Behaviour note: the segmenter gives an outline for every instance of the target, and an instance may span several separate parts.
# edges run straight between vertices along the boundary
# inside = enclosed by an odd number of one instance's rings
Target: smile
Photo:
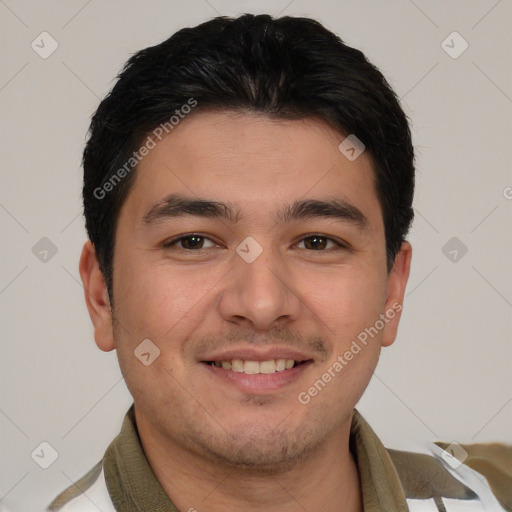
[[[281,388],[296,381],[304,370],[314,362],[310,359],[301,361],[290,359],[278,358],[280,359],[271,359],[263,361],[235,359],[229,360],[202,361],[203,365],[210,371],[212,376],[216,377],[222,380],[227,384],[234,385],[242,392],[252,394],[258,394],[276,391]]]
[[[234,360],[218,361],[209,361],[205,363],[226,370],[230,370],[236,372],[254,375],[255,374],[271,374],[291,369],[300,364],[301,364],[307,361],[296,361],[292,359],[274,359],[263,361],[232,359]]]

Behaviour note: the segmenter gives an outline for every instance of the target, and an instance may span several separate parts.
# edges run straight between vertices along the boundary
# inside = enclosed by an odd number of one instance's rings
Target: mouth
[[[313,364],[313,359],[301,360],[279,358],[260,361],[252,359],[229,359],[201,361],[201,365],[208,371],[210,377],[227,386],[236,388],[244,394],[256,394],[261,395],[273,393],[283,388],[299,381],[304,371]]]
[[[238,373],[243,373],[249,375],[265,374],[267,375],[290,370],[298,366],[313,361],[311,360],[303,360],[299,361],[292,359],[287,359],[282,358],[278,359],[270,359],[265,361],[249,360],[236,359],[228,360],[202,361],[202,363],[218,368]]]

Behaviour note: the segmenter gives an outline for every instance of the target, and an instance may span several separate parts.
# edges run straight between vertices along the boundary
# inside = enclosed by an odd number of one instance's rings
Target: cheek
[[[122,265],[117,276],[118,280],[115,287],[116,309],[118,319],[125,322],[131,333],[137,333],[138,337],[154,337],[164,340],[171,329],[174,335],[188,325],[186,320],[191,312],[198,311],[208,302],[216,283],[221,279],[221,274],[206,269],[176,268],[165,262],[143,264],[143,257],[130,263]]]
[[[306,301],[328,328],[331,335],[346,341],[349,337],[356,336],[362,330],[375,322],[382,310],[386,295],[385,280],[376,275],[375,269],[347,268],[346,267],[330,271],[324,274],[317,274],[313,277],[303,278],[303,288]]]

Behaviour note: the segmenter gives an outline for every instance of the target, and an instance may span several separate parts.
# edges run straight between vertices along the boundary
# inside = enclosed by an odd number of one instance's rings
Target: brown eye
[[[306,249],[314,250],[318,251],[322,251],[326,248],[329,243],[333,244],[334,247],[343,247],[343,245],[332,239],[324,236],[318,235],[312,235],[302,239],[300,243],[304,242],[304,245]]]
[[[179,249],[192,250],[205,249],[205,243],[210,243],[209,247],[217,245],[210,240],[206,237],[200,235],[194,234],[182,236],[164,244],[164,248],[170,248],[168,247],[178,246]]]

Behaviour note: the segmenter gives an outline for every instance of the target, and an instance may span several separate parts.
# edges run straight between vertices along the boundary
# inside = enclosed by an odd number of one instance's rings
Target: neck
[[[137,425],[144,451],[151,467],[162,488],[178,509],[189,511],[200,510],[231,512],[242,510],[249,512],[263,509],[269,512],[291,512],[308,510],[363,512],[361,486],[357,467],[349,447],[351,415],[346,423],[311,456],[290,468],[271,473],[237,468],[217,463],[190,451],[155,431],[143,416],[137,416]]]

